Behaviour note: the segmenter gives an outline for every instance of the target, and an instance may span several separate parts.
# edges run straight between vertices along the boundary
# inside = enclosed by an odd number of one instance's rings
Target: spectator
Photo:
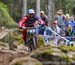
[[[38,32],[40,35],[44,35],[45,27],[46,26],[48,26],[48,18],[44,12],[45,11],[41,11],[40,13],[40,17],[41,19],[44,23],[38,27]]]
[[[66,14],[65,19],[65,30],[66,30],[70,22],[69,17],[70,17],[69,14]]]
[[[52,29],[59,34],[60,32],[60,28],[59,28],[57,20],[56,19],[53,23]]]
[[[75,35],[75,15],[74,18],[74,30],[73,28],[74,32],[74,37]]]
[[[48,18],[46,14],[45,15],[44,11],[41,11],[40,14],[41,19],[43,20],[46,26],[48,26]]]
[[[60,30],[61,31],[58,25],[57,21],[56,19],[53,23],[52,30],[53,28],[53,32],[54,31],[58,34],[60,34]],[[53,33],[52,35],[54,36],[55,45],[57,46],[58,44],[59,36]]]
[[[63,30],[64,29],[65,21],[65,17],[62,10],[58,10],[56,17],[55,15],[55,20],[59,21],[58,22],[58,26]]]
[[[65,34],[66,34],[68,40],[71,41],[72,41],[72,38],[74,35],[73,29],[71,25],[68,25],[67,30],[65,30]]]
[[[45,42],[48,44],[50,41],[50,37],[52,33],[49,29],[49,27],[46,27],[45,32],[44,30],[44,34]]]
[[[66,14],[65,19],[65,26],[67,29],[68,25],[71,25],[74,31],[75,28],[74,27],[75,25],[74,18],[69,16],[69,14]]]

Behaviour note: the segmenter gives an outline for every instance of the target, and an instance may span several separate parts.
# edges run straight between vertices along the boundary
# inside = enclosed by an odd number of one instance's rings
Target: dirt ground
[[[4,52],[0,51],[0,65],[9,65],[10,61],[11,62],[16,58],[24,57],[28,55],[27,54],[21,53],[11,53],[12,51],[10,53],[8,52]]]

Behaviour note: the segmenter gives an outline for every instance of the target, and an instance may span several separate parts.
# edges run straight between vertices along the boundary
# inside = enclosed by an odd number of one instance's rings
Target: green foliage
[[[75,1],[75,0],[54,0],[55,4],[55,13],[56,13],[58,9],[63,9],[64,13],[67,14],[65,13],[74,14],[73,11],[73,7],[75,7],[75,3],[74,5]]]
[[[75,53],[75,47],[69,46],[68,49],[69,47],[69,51],[74,51]]]
[[[42,47],[40,46],[45,46],[45,44],[44,40],[42,36],[39,36],[38,39],[38,48]]]
[[[19,46],[20,44],[24,44],[24,42],[22,34],[17,34],[19,33],[15,34],[17,33],[13,33],[12,38],[13,36],[14,41],[18,42]]]
[[[15,22],[9,14],[8,11],[9,13],[8,8],[5,4],[4,4],[0,2],[0,26],[4,26],[9,28],[16,27],[17,27],[17,23],[15,23]]]
[[[0,0],[0,2],[2,2],[6,4],[10,10],[9,12],[10,14],[14,19],[14,20],[18,21],[21,17],[22,13],[22,4],[23,0]],[[75,8],[75,0],[54,0],[55,6],[54,5],[55,9],[54,9],[56,14],[57,10],[61,8],[61,10],[62,8],[65,13],[73,14],[73,10],[72,12],[73,8],[74,6]],[[41,10],[44,10],[47,14],[48,12],[48,0],[40,0],[41,2],[40,1],[41,5]],[[34,0],[27,0],[27,9],[31,8],[36,9],[36,1]],[[4,6],[3,5],[3,7],[4,7]],[[6,6],[5,5],[5,7],[6,7]],[[15,8],[14,9],[14,7],[15,7]]]

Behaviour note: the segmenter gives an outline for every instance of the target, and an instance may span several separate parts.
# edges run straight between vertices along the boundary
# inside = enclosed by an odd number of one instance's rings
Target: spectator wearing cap
[[[44,32],[46,28],[47,25],[48,27],[48,18],[44,12],[45,11],[40,11],[40,19],[43,21],[43,25],[42,23],[38,28],[39,32],[37,32],[41,35],[44,35]]]
[[[40,11],[40,17],[44,22],[47,27],[48,25],[48,17],[45,13],[44,11]]]

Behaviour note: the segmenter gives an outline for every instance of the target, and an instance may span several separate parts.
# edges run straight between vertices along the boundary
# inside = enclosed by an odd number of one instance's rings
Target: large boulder
[[[43,64],[39,61],[33,58],[29,57],[20,57],[22,58],[17,58],[12,61],[9,65],[41,65]]]
[[[45,47],[42,49],[37,49],[32,55],[31,53],[31,57],[38,59],[41,63],[42,62],[43,65],[62,65],[73,64],[75,63],[71,63],[72,61],[73,60],[69,57],[68,53],[62,52],[62,50],[58,48],[54,47],[56,48],[52,48],[50,45],[50,48],[45,48]]]

